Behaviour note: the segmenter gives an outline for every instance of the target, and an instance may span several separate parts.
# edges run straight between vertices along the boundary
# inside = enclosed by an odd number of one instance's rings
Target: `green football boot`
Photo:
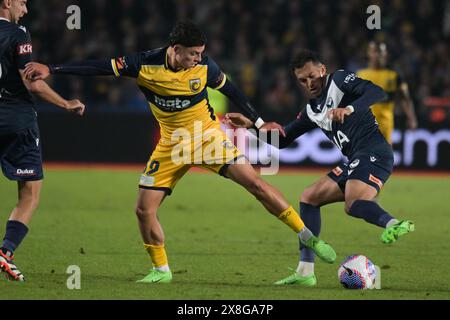
[[[395,242],[399,237],[403,235],[414,231],[415,230],[415,226],[413,222],[409,220],[403,220],[385,229],[381,235],[381,240],[382,242],[387,244]]]
[[[315,277],[314,273],[309,274],[311,275],[303,276],[299,275],[295,270],[294,273],[289,276],[274,283],[276,285],[297,285],[307,287],[312,287],[316,285],[317,283],[316,277]]]
[[[336,259],[336,254],[333,248],[328,244],[322,240],[317,237],[313,236],[307,241],[302,241],[303,244],[314,251],[317,256],[327,263],[333,263]]]
[[[171,282],[172,278],[172,274],[171,271],[162,271],[154,269],[152,269],[149,274],[142,279],[135,282],[140,283],[167,283]]]

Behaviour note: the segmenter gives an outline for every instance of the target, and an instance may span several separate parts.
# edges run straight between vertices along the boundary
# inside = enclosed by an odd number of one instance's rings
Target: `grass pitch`
[[[142,247],[134,212],[139,170],[120,171],[85,169],[62,170],[48,169],[42,192],[41,203],[31,222],[29,234],[16,253],[16,262],[27,278],[27,283],[15,283],[0,279],[0,299],[249,299],[450,299],[450,227],[449,204],[446,198],[450,195],[450,178],[407,177],[392,176],[382,194],[380,202],[384,208],[399,218],[407,218],[416,221],[416,231],[403,237],[394,245],[383,245],[379,239],[382,229],[345,215],[342,204],[329,205],[322,209],[322,238],[332,244],[338,255],[337,263],[330,265],[316,261],[317,287],[307,289],[296,286],[273,286],[273,282],[290,274],[288,267],[295,268],[298,260],[298,245],[296,236],[291,230],[265,211],[259,203],[243,189],[230,181],[212,174],[188,173],[179,183],[172,196],[167,197],[160,210],[159,216],[166,235],[166,246],[174,280],[171,284],[148,285],[134,283],[146,274],[150,266],[150,262]],[[382,290],[354,291],[343,289],[337,279],[337,270],[340,262],[348,255],[354,253],[366,255],[382,269]],[[296,208],[301,191],[320,176],[316,174],[288,173],[264,178],[281,190]],[[16,201],[17,193],[15,184],[0,177],[0,230],[3,237],[5,223]],[[69,290],[66,285],[69,275],[65,272],[71,264],[81,268],[81,290]]]

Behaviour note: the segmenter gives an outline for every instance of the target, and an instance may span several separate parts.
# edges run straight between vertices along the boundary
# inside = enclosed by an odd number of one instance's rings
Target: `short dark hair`
[[[179,44],[187,47],[202,46],[206,44],[206,36],[197,25],[190,21],[186,21],[177,23],[172,30],[169,35],[169,45],[172,46]]]
[[[296,70],[295,69],[304,67],[305,64],[309,62],[314,62],[312,63],[317,64],[322,63],[320,56],[316,52],[309,50],[306,49],[299,51],[294,57],[291,62],[290,66],[292,71]]]

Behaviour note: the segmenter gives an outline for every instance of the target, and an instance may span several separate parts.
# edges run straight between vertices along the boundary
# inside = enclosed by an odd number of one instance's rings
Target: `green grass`
[[[450,179],[393,177],[382,194],[381,203],[387,210],[400,218],[408,217],[416,222],[416,232],[406,236],[393,245],[383,245],[379,240],[381,229],[345,215],[342,204],[329,205],[322,209],[322,237],[333,245],[338,254],[338,262],[331,266],[317,260],[316,269],[318,286],[310,289],[295,287],[279,287],[271,284],[289,274],[288,267],[296,268],[298,257],[297,238],[289,228],[267,213],[255,199],[230,181],[211,174],[188,173],[179,183],[173,195],[167,198],[160,210],[159,216],[166,234],[166,245],[174,279],[171,284],[150,285],[136,284],[134,281],[146,275],[150,262],[142,247],[134,212],[139,172],[99,170],[47,170],[40,205],[31,222],[29,234],[16,254],[16,262],[27,277],[27,283],[15,283],[0,279],[0,299],[271,299],[450,299],[450,224],[448,198],[450,191]],[[340,261],[352,253],[364,254],[382,268],[382,290],[353,291],[342,288],[337,279],[337,269]],[[300,192],[320,176],[311,174],[283,174],[264,178],[281,190],[296,208]],[[0,182],[0,214],[1,236],[17,195],[15,184],[2,178]],[[65,286],[68,276],[66,272],[68,265],[78,265],[81,269],[81,290],[70,290]]]

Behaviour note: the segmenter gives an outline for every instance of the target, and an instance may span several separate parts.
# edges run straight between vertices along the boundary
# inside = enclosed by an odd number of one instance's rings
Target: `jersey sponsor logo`
[[[182,100],[178,98],[174,99],[166,99],[155,96],[155,104],[159,107],[163,109],[166,109],[171,111],[182,110],[189,107],[191,104],[190,100]]]
[[[382,181],[371,174],[369,174],[369,179],[372,183],[373,182],[378,185],[380,189],[382,188],[383,184],[383,182]]]
[[[198,92],[200,90],[201,86],[201,79],[197,78],[195,79],[193,79],[189,80],[189,86],[192,92]]]
[[[35,170],[29,169],[17,169],[16,171],[16,175],[22,176],[29,175],[35,175]]]
[[[359,164],[360,162],[360,160],[359,159],[355,159],[354,161],[350,163],[349,167],[352,169],[356,168]]]
[[[335,144],[341,151],[344,146],[344,143],[346,143],[350,142],[350,139],[341,131],[339,130],[335,133],[337,134],[333,136],[333,141]]]
[[[374,162],[378,159],[376,157],[372,156],[370,156],[370,161],[372,162]]]
[[[28,43],[29,44],[22,44],[17,47],[17,52],[19,55],[30,54],[32,53],[32,45]]]
[[[350,174],[355,170],[348,170],[348,175],[352,175]]]
[[[337,176],[340,176],[342,174],[343,170],[338,166],[336,167],[331,171]]]

